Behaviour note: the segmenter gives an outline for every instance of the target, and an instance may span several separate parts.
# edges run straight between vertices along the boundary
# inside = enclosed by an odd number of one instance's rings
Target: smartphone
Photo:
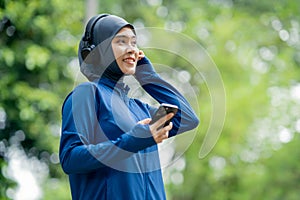
[[[155,113],[152,117],[152,119],[150,123],[150,125],[154,123],[160,119],[161,118],[170,113],[174,113],[174,115],[177,113],[178,109],[179,108],[175,105],[164,103],[162,103],[159,107]],[[170,124],[171,119],[169,120],[167,120],[164,125],[158,128],[159,129],[166,126]]]

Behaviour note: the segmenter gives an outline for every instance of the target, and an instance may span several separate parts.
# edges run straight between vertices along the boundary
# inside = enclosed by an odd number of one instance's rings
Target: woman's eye
[[[136,46],[137,45],[137,41],[132,41],[131,44],[132,46]]]
[[[119,39],[117,43],[121,43],[122,44],[126,43],[126,41],[122,39],[120,39],[120,41]]]

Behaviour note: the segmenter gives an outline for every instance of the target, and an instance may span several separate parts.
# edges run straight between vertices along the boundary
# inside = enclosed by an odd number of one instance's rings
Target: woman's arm
[[[90,84],[81,85],[75,89],[73,93],[69,95],[64,103],[62,111],[62,131],[59,154],[62,167],[66,173],[86,173],[114,163],[121,159],[126,159],[134,153],[153,145],[156,144],[150,131],[149,125],[142,124],[138,124],[131,130],[123,134],[118,138],[114,140],[109,140],[102,131],[96,114],[99,111],[97,89],[95,85],[88,83]]]
[[[199,120],[197,116],[188,102],[182,94],[177,91],[178,90],[162,79],[156,72],[148,58],[145,57],[138,61],[138,65],[136,71],[135,76],[138,82],[140,83],[144,90],[160,103],[167,103],[177,105],[179,109],[177,113],[173,119],[172,118],[173,124],[173,128],[169,134],[170,137],[183,132],[193,129],[198,126]]]

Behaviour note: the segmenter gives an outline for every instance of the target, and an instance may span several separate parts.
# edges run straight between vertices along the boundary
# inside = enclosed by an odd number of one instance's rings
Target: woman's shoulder
[[[77,102],[81,102],[81,103],[93,100],[94,100],[96,96],[98,100],[101,95],[101,89],[98,87],[103,87],[98,84],[93,82],[82,82],[75,86],[73,90],[67,95],[63,103],[63,108],[65,105],[66,104],[73,104]]]
[[[79,83],[79,84],[75,86],[74,90],[80,89],[83,88],[93,88],[97,86],[98,85],[94,82],[81,82],[83,83]]]
[[[98,89],[97,84],[92,82],[82,82],[75,86],[71,92],[66,96],[65,101],[70,98],[73,98],[75,96],[87,96],[94,95],[95,93]]]
[[[106,97],[107,96],[112,93],[112,89],[107,85],[100,82],[84,82],[79,84],[73,89],[72,93],[73,97],[74,95],[78,96],[91,97],[93,96],[101,99]]]
[[[99,91],[105,87],[103,84],[95,82],[83,82],[79,84],[73,89],[73,93],[74,92],[80,91],[84,93],[93,92],[93,94],[96,90]]]

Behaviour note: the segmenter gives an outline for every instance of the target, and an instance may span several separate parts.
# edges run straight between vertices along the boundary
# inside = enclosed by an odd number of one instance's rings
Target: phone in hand
[[[177,113],[178,109],[179,108],[175,105],[164,103],[162,103],[157,110],[153,116],[151,121],[150,124],[150,125],[154,123],[160,119],[161,118],[165,116],[170,113],[174,113],[174,115]],[[164,125],[158,128],[159,129],[166,126],[170,124],[171,119],[169,120],[167,120]]]

